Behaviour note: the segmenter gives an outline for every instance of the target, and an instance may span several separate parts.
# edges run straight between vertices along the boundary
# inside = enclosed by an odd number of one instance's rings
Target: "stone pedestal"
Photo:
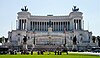
[[[35,44],[34,43],[32,48],[35,48]]]
[[[48,29],[48,32],[52,32],[52,28],[50,26]]]
[[[73,45],[73,48],[71,48],[77,50],[77,45]]]
[[[23,44],[23,49],[27,50],[28,48],[27,49],[27,44]]]

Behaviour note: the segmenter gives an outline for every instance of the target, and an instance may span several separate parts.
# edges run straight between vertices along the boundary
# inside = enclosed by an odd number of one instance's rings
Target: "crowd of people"
[[[46,52],[48,52],[48,56],[49,54],[50,56],[51,52],[54,52],[55,55],[62,55],[62,53],[66,52],[64,53],[68,54],[68,52],[67,48],[48,48],[50,49],[42,48],[35,48],[37,49],[32,49],[29,51],[30,50],[26,50],[20,49],[22,50],[18,51],[14,49],[10,49],[6,50],[8,49],[4,50],[2,48],[2,51],[0,51],[0,54],[5,54],[18,55],[16,54],[26,55],[31,54],[32,56],[35,51],[37,54],[38,55],[42,55]],[[6,52],[8,53],[5,53]]]

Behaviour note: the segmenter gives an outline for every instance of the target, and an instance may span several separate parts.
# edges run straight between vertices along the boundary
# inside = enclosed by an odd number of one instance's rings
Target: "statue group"
[[[20,9],[23,11],[28,11],[28,8],[25,8],[28,6],[23,6],[25,7]]]
[[[72,6],[75,8],[72,8],[72,11],[78,11],[80,9],[75,7],[77,6]]]

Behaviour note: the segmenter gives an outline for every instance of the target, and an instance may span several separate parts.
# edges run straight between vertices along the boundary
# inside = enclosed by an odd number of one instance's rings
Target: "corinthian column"
[[[23,28],[23,20],[21,20],[21,31]]]

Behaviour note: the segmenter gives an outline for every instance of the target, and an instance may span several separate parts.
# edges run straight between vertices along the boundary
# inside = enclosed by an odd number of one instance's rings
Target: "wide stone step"
[[[35,48],[55,48],[59,47],[59,45],[35,45]]]

